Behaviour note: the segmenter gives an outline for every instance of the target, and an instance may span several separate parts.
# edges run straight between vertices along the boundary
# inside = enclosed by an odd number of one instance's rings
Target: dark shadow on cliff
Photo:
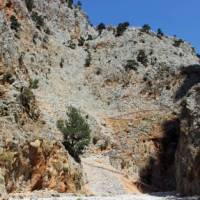
[[[152,139],[156,148],[157,148],[157,155],[149,158],[148,163],[140,172],[140,175],[141,181],[155,189],[151,192],[168,191],[172,191],[176,189],[175,172],[175,164],[174,166],[175,158],[175,153],[176,151],[179,138],[180,130],[180,123],[178,118],[172,120],[166,121],[162,124],[163,132],[163,137],[161,138],[156,138]]]
[[[187,126],[190,126],[192,118],[188,112],[184,105],[184,100],[180,105],[182,108],[181,112],[177,116],[177,118],[170,120],[166,121],[162,124],[163,138],[156,138],[152,139],[157,150],[157,154],[149,157],[147,164],[142,170],[141,168],[140,175],[141,181],[153,188],[152,192],[157,192],[174,191],[176,190],[175,161],[175,155],[177,151],[178,144],[180,136],[180,120],[185,119],[187,123]],[[192,65],[185,67],[181,69],[180,77],[182,81],[182,83],[176,92],[175,91],[174,98],[175,102],[181,99],[186,96],[188,92],[192,87],[200,82],[200,65],[196,64],[197,65]],[[200,163],[199,159],[198,157],[196,163]]]
[[[177,101],[184,97],[186,95],[190,88],[199,83],[200,83],[200,65],[196,64],[197,65],[192,65],[182,68],[181,73],[182,76],[185,77],[185,78],[182,85],[180,86],[175,95],[175,100]]]

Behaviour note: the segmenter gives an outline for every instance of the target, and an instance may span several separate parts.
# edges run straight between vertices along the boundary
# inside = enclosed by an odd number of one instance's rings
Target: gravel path
[[[75,196],[71,196],[60,194],[56,194],[58,195],[54,195],[51,197],[37,197],[33,195],[30,197],[21,197],[9,198],[9,200],[199,200],[200,198],[198,197],[193,197],[183,198],[162,194],[162,196],[160,196],[160,194],[156,196],[157,195],[134,194],[136,195],[122,195],[106,197],[95,196],[89,197]]]

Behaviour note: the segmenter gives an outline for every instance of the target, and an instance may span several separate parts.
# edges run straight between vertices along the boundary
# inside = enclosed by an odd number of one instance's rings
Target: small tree
[[[62,132],[64,137],[64,141],[63,143],[66,149],[75,159],[76,160],[80,162],[80,158],[79,157],[83,152],[83,151],[90,141],[90,132],[91,132],[88,124],[85,119],[81,116],[80,111],[73,107],[69,107],[69,109],[67,113],[68,119],[64,121],[65,120],[59,120],[57,121],[57,125],[58,129]]]
[[[164,34],[160,28],[158,28],[157,32],[157,36],[160,38],[164,36]]]
[[[101,34],[104,29],[106,29],[106,27],[104,23],[100,23],[97,27],[97,29],[99,33],[99,36]]]
[[[123,35],[123,34],[128,27],[129,26],[129,22],[125,22],[123,23],[119,23],[117,27],[117,31],[115,36],[117,37]]]
[[[142,31],[148,33],[149,33],[151,29],[150,25],[146,24],[144,24],[142,28]]]

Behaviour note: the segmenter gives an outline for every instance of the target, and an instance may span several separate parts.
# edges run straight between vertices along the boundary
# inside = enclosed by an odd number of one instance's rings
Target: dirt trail
[[[134,193],[140,193],[136,186],[119,171],[112,167],[109,162],[109,158],[105,156],[99,155],[94,155],[96,156],[91,156],[87,158],[82,158],[82,162],[83,170],[85,174],[87,182],[86,186],[90,193],[94,195],[118,195]]]

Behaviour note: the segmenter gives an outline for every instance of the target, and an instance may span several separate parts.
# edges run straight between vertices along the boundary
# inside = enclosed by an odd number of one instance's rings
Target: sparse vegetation
[[[137,56],[137,61],[144,65],[145,66],[147,66],[148,62],[148,58],[144,51],[145,50],[140,50]]]
[[[10,84],[12,84],[15,80],[12,75],[12,74],[8,72],[4,74],[3,77],[3,81],[2,79],[3,83],[7,83],[6,82]]]
[[[20,29],[21,25],[18,21],[16,17],[13,15],[10,17],[11,24],[10,25],[11,29],[15,30],[17,33]]]
[[[19,99],[21,106],[22,104],[23,109],[28,115],[32,120],[37,120],[39,117],[39,113],[35,105],[35,97],[33,93],[30,88],[24,87],[22,87],[20,92]]]
[[[93,40],[93,39],[92,35],[89,34],[87,38],[87,41]]]
[[[76,44],[71,40],[70,39],[68,47],[72,49],[76,49]]]
[[[39,80],[37,79],[33,79],[35,80],[30,80],[30,88],[35,89],[37,89],[39,87],[38,83],[39,85]]]
[[[36,27],[40,30],[42,29],[40,28],[44,26],[44,23],[43,16],[40,15],[36,12],[32,12],[32,13],[31,17],[34,22],[36,23]]]
[[[50,29],[48,27],[43,31],[48,35],[52,34],[51,33]]]
[[[124,67],[126,71],[128,71],[132,70],[137,71],[137,69],[138,63],[134,60],[127,60],[127,62],[125,66]]]
[[[69,8],[72,8],[73,2],[73,0],[66,0],[67,3]]]
[[[83,152],[83,151],[90,141],[90,131],[91,133],[89,126],[87,122],[82,116],[79,110],[73,107],[69,107],[69,109],[67,112],[67,117],[69,117],[65,120],[59,120],[57,121],[57,125],[58,129],[62,132],[64,137],[64,141],[63,143],[66,149],[77,161],[80,161],[79,157]]]
[[[81,36],[78,41],[78,46],[83,46],[85,42],[85,39]]]
[[[91,63],[91,58],[92,60],[91,55],[91,54],[88,50],[87,53],[88,51],[87,57],[85,61],[85,67],[89,67]]]
[[[176,47],[181,47],[179,46],[185,42],[181,39],[177,39],[175,40],[173,45]]]
[[[160,38],[162,38],[164,35],[163,31],[159,28],[158,28],[157,32],[157,36]]]
[[[34,0],[25,0],[25,3],[28,10],[30,13],[32,11],[34,4]]]
[[[104,29],[106,29],[106,27],[104,23],[100,23],[97,27],[97,31],[99,32],[99,36],[101,34]]]
[[[29,106],[30,101],[34,98],[34,94],[33,93],[30,89],[31,88],[22,88],[20,96],[21,103],[24,107]]]
[[[141,32],[149,33],[151,29],[151,26],[148,24],[144,24],[141,30],[143,31]]]
[[[128,28],[129,24],[128,22],[123,22],[125,23],[120,23],[118,24],[115,36],[118,37],[122,35],[123,35],[123,34],[126,30]]]

